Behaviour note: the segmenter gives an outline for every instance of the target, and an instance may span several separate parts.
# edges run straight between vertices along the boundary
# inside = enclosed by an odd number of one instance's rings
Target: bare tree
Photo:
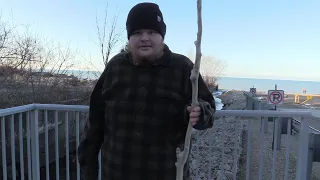
[[[202,65],[200,68],[200,72],[203,77],[204,80],[208,87],[216,86],[217,81],[221,76],[223,72],[227,66],[227,64],[223,61],[213,56],[203,55],[201,59],[202,63]],[[187,55],[187,57],[191,59],[191,60],[194,59],[194,53],[190,50]]]
[[[91,88],[90,82],[84,81],[78,76],[69,71],[76,63],[77,65],[74,55],[70,48],[64,48],[57,43],[46,41],[36,36],[33,36],[27,33],[19,34],[12,28],[8,28],[8,26],[0,20],[0,61],[0,108],[10,107],[20,105],[32,103],[66,103],[73,99],[78,99],[79,101],[86,102],[89,98],[90,86]],[[78,103],[74,101],[71,103]]]
[[[209,78],[207,79],[211,82],[210,83],[216,84],[216,81],[221,77],[222,73],[226,67],[226,63],[223,61],[212,56],[205,56],[205,54],[202,58],[203,65],[201,69],[201,75],[202,73],[204,77]]]
[[[58,43],[51,41],[47,41],[34,35],[27,33],[19,33],[13,28],[9,26],[0,19],[0,109],[33,103],[64,104],[89,104],[89,100],[92,90],[93,84],[80,78],[78,75],[72,73],[70,70],[77,64],[74,51],[67,47],[63,47]],[[1,129],[5,127],[5,138],[6,147],[3,149],[9,149],[11,146],[11,136],[8,134],[15,133],[14,141],[18,142],[20,123],[15,123],[12,127],[8,115],[1,124]],[[43,117],[44,113],[40,111],[38,117],[39,131],[43,127],[45,122]],[[49,117],[53,117],[52,113],[48,112],[48,125],[54,124]],[[71,128],[70,132],[72,132],[72,127],[75,127],[75,120],[70,120],[69,124]],[[7,154],[8,165],[11,166],[11,155]],[[25,138],[26,123],[23,123],[23,137]],[[12,174],[8,167],[8,178],[12,179]],[[18,179],[21,172],[17,169]],[[25,122],[25,116],[19,116],[23,118],[23,122]],[[60,117],[58,125],[62,124]],[[40,143],[40,148],[44,145]],[[72,153],[75,149],[70,149]],[[45,164],[40,164],[41,168]],[[44,149],[39,150],[44,152]],[[60,157],[64,155],[63,152]],[[42,131],[39,136],[44,132]],[[48,143],[53,143],[49,141]],[[0,169],[2,169],[1,164]]]
[[[103,22],[102,28],[100,27],[98,22],[98,18],[96,16],[97,31],[100,49],[101,54],[102,56],[102,60],[105,66],[107,64],[109,59],[110,55],[118,43],[119,43],[121,35],[122,34],[121,31],[118,31],[117,26],[118,14],[116,14],[113,16],[110,24],[108,22],[108,4],[105,11],[104,21]]]
[[[14,47],[15,41],[15,36],[14,27],[9,26],[8,24],[3,21],[2,20],[0,16],[0,64],[2,73],[4,73],[4,68],[2,67],[9,66],[13,69],[14,69],[18,67],[23,63],[19,61],[17,61],[16,56],[17,51]]]

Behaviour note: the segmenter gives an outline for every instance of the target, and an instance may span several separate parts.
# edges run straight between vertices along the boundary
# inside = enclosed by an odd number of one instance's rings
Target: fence
[[[320,180],[320,163],[319,165],[320,159],[320,130],[305,124],[305,126],[302,125],[301,121],[309,121],[311,120],[316,121],[320,121],[313,116],[311,117],[304,117],[300,121],[298,116],[293,116],[289,118],[285,118],[281,121],[276,121],[272,124],[274,124],[273,131],[275,131],[275,128],[278,128],[277,134],[273,134],[273,144],[276,140],[275,148],[280,149],[281,139],[281,134],[286,134],[287,132],[286,126],[290,127],[290,134],[292,135],[295,133],[300,135],[300,139],[303,135],[301,130],[303,128],[308,129],[308,139],[307,144],[305,144],[308,148],[308,152],[306,153],[304,157],[306,161],[307,173],[307,179],[311,178],[312,171],[314,171],[315,176],[312,177]],[[275,110],[273,106],[268,105],[265,101],[261,100],[252,93],[244,92],[247,100],[247,109],[256,110]],[[304,144],[301,144],[301,138],[298,144],[300,147]],[[265,126],[265,131],[268,131],[268,126]],[[307,111],[302,109],[298,109],[297,112],[302,110],[303,111]],[[281,108],[277,110],[282,111]],[[317,166],[312,166],[315,164]]]
[[[5,180],[10,179],[26,179],[30,180],[51,179],[80,179],[79,166],[75,154],[88,112],[88,106],[44,104],[31,104],[29,105],[0,110],[1,126],[1,151],[2,173],[0,177]],[[283,124],[287,124],[287,137],[290,135],[292,117],[301,117],[300,146],[298,157],[296,176],[296,180],[301,180],[308,179],[310,172],[310,166],[309,161],[305,157],[313,154],[310,151],[310,143],[315,139],[315,134],[310,135],[308,121],[303,118],[312,117],[311,112],[305,111],[287,111],[283,112],[279,111],[257,110],[221,110],[216,113],[217,118],[223,122],[227,117],[236,122],[247,121],[247,146],[243,148],[246,153],[245,166],[245,179],[251,179],[252,150],[252,146],[257,144],[252,143],[253,124],[257,122],[261,123],[260,131],[259,174],[258,172],[259,179],[263,179],[264,161],[272,161],[272,179],[278,179],[276,176],[277,151],[273,151],[273,159],[264,159],[265,126],[269,117],[275,119],[275,122],[288,122],[286,123],[275,123],[277,127]],[[219,177],[230,177],[238,180],[241,166],[237,159],[242,148],[235,143],[228,147],[223,143],[235,137],[229,137],[227,133],[222,129],[219,135],[223,139],[222,144],[218,147],[221,151],[220,161],[222,162],[217,168],[213,163],[218,159],[205,157],[208,171],[204,171],[201,165],[205,159],[196,159],[196,179],[204,178],[209,180],[215,176],[213,172],[219,172]],[[286,145],[285,179],[289,179],[289,167],[290,143],[289,138],[287,138]],[[195,145],[195,154],[202,147],[212,148],[211,146],[199,140]],[[278,143],[275,137],[274,146]],[[99,179],[101,179],[101,171],[99,171]],[[201,133],[197,131],[196,136]],[[99,159],[101,163],[101,157],[99,154]],[[226,155],[226,151],[231,152]],[[198,153],[195,157],[200,157]],[[279,127],[274,129],[278,131]],[[278,136],[279,132],[274,134]]]

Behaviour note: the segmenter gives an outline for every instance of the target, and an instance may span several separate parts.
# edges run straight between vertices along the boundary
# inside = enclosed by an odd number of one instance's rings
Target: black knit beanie
[[[166,25],[164,22],[162,13],[160,10],[158,5],[154,3],[140,3],[136,5],[130,10],[130,11],[128,15],[126,24],[127,34],[128,40],[134,31],[141,29],[150,29],[155,31],[162,35],[163,39],[166,33]]]

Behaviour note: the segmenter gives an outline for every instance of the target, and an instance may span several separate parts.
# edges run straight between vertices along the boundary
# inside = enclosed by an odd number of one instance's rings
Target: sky
[[[202,0],[203,35],[201,48],[204,55],[213,56],[223,61],[227,65],[223,72],[223,76],[236,77],[283,79],[320,81],[320,31],[320,0],[315,0]],[[121,43],[114,52],[118,52],[126,40],[125,24],[128,12],[136,4],[145,1],[129,0],[97,0],[93,1],[75,0],[57,0],[53,1],[37,0],[0,0],[1,19],[16,25],[28,25],[28,31],[40,37],[50,39],[77,50],[78,58],[89,59],[96,68],[103,69],[101,57],[99,49],[96,25],[96,16],[101,25],[108,4],[108,20],[112,19],[113,15],[118,14],[117,31],[122,33]],[[167,33],[164,41],[172,51],[186,55],[192,50],[196,52],[194,43],[197,33],[197,17],[196,0],[154,0],[160,7],[167,25]],[[88,66],[79,63],[79,69]]]

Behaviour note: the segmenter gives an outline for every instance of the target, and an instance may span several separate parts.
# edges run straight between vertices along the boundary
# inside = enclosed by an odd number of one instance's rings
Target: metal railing
[[[300,131],[301,121],[294,118],[293,119],[293,128],[298,134]],[[320,130],[317,129],[311,126],[309,126],[309,128],[312,132],[316,133],[320,133]]]
[[[306,139],[308,146],[308,151],[303,158],[307,159],[306,165],[308,173],[307,179],[310,179],[312,174],[312,179],[320,179],[320,175],[319,171],[320,167],[319,163],[314,164],[314,162],[320,162],[320,130],[311,126],[308,126],[309,132],[308,136],[310,136],[308,140]],[[276,140],[277,144],[273,148],[280,149],[281,141],[281,134],[284,134],[288,132],[288,130],[283,128],[290,124],[292,137],[293,144],[292,142],[293,149],[299,149],[293,146],[301,146],[300,141],[298,141],[299,134],[301,131],[302,126],[299,117],[292,117],[288,118],[284,118],[281,122],[277,121],[274,122],[271,117],[271,123],[272,121],[274,126],[272,131],[275,131],[275,124],[281,130],[278,130],[277,134],[273,133],[273,140],[272,142],[274,145]],[[265,101],[261,99],[256,97],[255,94],[244,92],[245,96],[247,100],[246,108],[252,110],[275,110],[274,107],[268,105]],[[309,109],[301,109],[279,108],[278,111],[285,111],[289,109],[296,111],[304,111],[309,110],[312,112],[315,110]],[[315,116],[311,118],[307,118],[310,123],[311,120],[313,125],[317,121],[319,121],[319,117],[316,116],[316,111]],[[265,131],[268,131],[268,126],[265,126]],[[294,159],[298,159],[294,154]]]
[[[255,98],[252,93],[244,91],[243,93],[247,98],[247,109],[253,110],[257,110],[257,109],[261,110],[264,109],[260,107],[262,103],[263,105],[266,106],[266,102],[264,102],[258,99]],[[300,129],[301,121],[295,118],[293,118],[292,125],[293,130],[299,133]],[[316,133],[320,133],[320,130],[315,128],[311,126],[309,126],[309,127],[311,131]]]
[[[27,179],[31,180],[44,179],[60,179],[61,175],[66,177],[66,179],[70,179],[70,167],[69,152],[76,151],[76,148],[79,144],[80,134],[85,122],[85,117],[80,122],[80,115],[86,115],[88,108],[87,106],[57,105],[51,104],[31,104],[29,105],[0,110],[1,126],[1,148],[2,176],[4,180],[9,179]],[[61,167],[60,163],[63,156],[66,156],[65,161],[65,171],[61,173]],[[55,174],[49,174],[50,169],[48,168],[55,168]],[[78,170],[76,174],[76,179],[80,179],[80,174]],[[45,172],[41,173],[40,168],[45,166]],[[50,162],[55,162],[55,167],[49,166]],[[76,161],[76,168],[80,168]]]
[[[80,173],[78,161],[75,153],[78,146],[81,134],[88,115],[88,106],[45,104],[29,104],[31,105],[22,106],[0,110],[1,128],[1,165],[2,173],[0,177],[5,180],[10,179],[26,179],[30,180],[51,179],[80,179]],[[276,177],[277,151],[273,151],[273,160],[264,158],[265,135],[264,126],[266,125],[268,117],[273,117],[276,121],[280,121],[284,118],[293,117],[301,117],[300,147],[299,148],[298,161],[296,165],[297,169],[294,177],[298,180],[303,180],[308,178],[310,173],[307,165],[309,161],[304,158],[308,151],[310,136],[309,137],[308,121],[303,119],[313,116],[310,111],[278,111],[256,110],[221,110],[216,113],[217,118],[216,121],[221,123],[220,130],[217,130],[218,134],[207,136],[219,136],[222,140],[213,144],[201,138],[203,131],[196,131],[195,136],[196,142],[193,147],[197,163],[192,167],[195,169],[194,174],[196,179],[204,178],[211,179],[215,176],[228,177],[232,179],[236,179],[240,176],[242,167],[245,179],[252,179],[253,150],[253,146],[259,146],[259,164],[258,179],[262,179],[264,170],[264,162],[268,161],[272,161],[272,179],[279,179]],[[285,179],[289,179],[290,153],[290,135],[291,123],[288,123],[286,144]],[[243,131],[239,137],[230,137],[225,130],[227,128],[225,121],[234,121],[233,131]],[[221,154],[217,157],[200,156],[199,151],[204,148],[214,149]],[[253,141],[253,133],[257,133],[254,125],[259,121],[259,145]],[[238,128],[236,124],[242,122],[248,127],[243,130]],[[243,154],[241,148],[246,156],[245,163],[240,163],[239,158]],[[234,141],[233,145],[229,146],[224,145],[226,141]],[[217,158],[223,162],[218,165],[214,164],[217,160]],[[242,140],[246,140],[246,147],[240,144]],[[101,179],[101,166],[99,172],[99,179]],[[208,163],[205,167],[207,169],[205,172],[203,164]],[[101,162],[101,153],[98,160]]]

